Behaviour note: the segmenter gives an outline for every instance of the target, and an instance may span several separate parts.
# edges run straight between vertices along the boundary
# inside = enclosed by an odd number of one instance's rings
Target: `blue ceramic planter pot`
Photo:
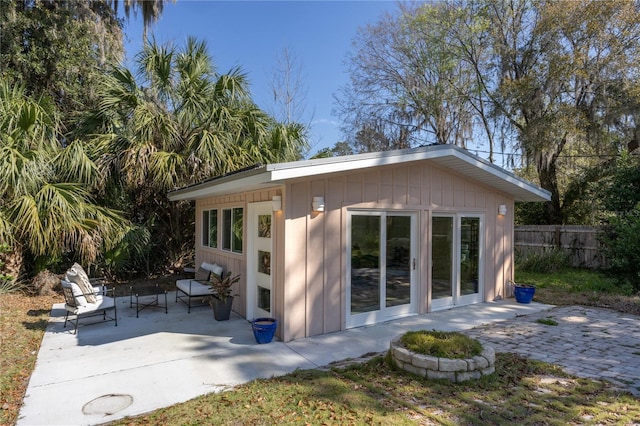
[[[258,318],[253,320],[252,325],[254,336],[258,344],[263,344],[271,342],[274,336],[277,326],[277,320],[273,318]]]
[[[516,301],[519,303],[527,304],[531,302],[534,296],[535,291],[535,287],[522,287],[515,285],[514,288],[514,293]]]

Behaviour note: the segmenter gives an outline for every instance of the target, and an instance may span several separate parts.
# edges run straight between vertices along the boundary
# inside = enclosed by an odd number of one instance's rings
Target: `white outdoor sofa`
[[[208,297],[214,294],[209,282],[212,273],[221,277],[223,273],[223,269],[220,265],[203,262],[195,273],[195,279],[182,279],[176,281],[176,302],[181,301],[187,305],[189,314],[192,307],[201,306],[205,306],[207,301]],[[201,303],[192,306],[192,299],[201,299]]]

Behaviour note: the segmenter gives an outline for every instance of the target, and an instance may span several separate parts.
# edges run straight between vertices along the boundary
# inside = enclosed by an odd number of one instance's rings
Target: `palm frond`
[[[296,123],[285,124],[281,123],[276,123],[270,130],[270,151],[274,153],[278,162],[294,161],[300,159],[302,151],[308,149],[308,142],[307,129],[302,124]]]
[[[96,164],[90,159],[85,150],[82,142],[78,140],[74,140],[63,149],[59,151],[53,160],[57,174],[62,181],[83,183],[94,187],[98,181],[98,170]]]
[[[46,173],[47,164],[40,160],[36,152],[30,151],[24,153],[13,147],[8,144],[0,147],[0,196],[5,200],[9,200],[14,196],[18,196],[26,193],[38,183],[43,174]]]
[[[90,203],[88,192],[84,186],[68,183],[44,184],[37,193],[18,198],[8,209],[15,233],[28,247],[31,252],[39,256],[60,256],[67,251],[77,251],[87,262],[95,259],[104,240],[110,240],[117,236],[126,222],[118,213],[105,208],[98,207]]]
[[[13,226],[14,236],[21,241],[37,255],[45,253],[48,246],[45,240],[42,224],[36,201],[32,196],[26,194],[14,199],[7,207],[7,215]]]
[[[175,48],[169,43],[163,45],[157,44],[154,38],[150,43],[146,43],[141,52],[135,57],[138,64],[138,75],[146,81],[158,94],[160,99],[164,102],[170,102],[171,98],[171,93],[175,78],[172,64],[174,60]]]
[[[0,79],[0,133],[5,141],[11,141],[11,145],[20,151],[24,152],[32,150],[52,150],[58,147],[59,126],[55,114],[54,106],[50,100],[45,97],[34,99],[27,96],[24,87],[19,85],[10,85],[5,79]]]
[[[177,152],[157,151],[151,155],[149,166],[149,174],[155,186],[161,190],[166,191],[174,188],[178,186],[177,184],[182,175],[182,166],[183,162],[182,158]]]
[[[0,245],[3,244],[13,245],[14,240],[14,234],[12,228],[12,224],[8,217],[6,217],[4,209],[0,208]]]
[[[220,75],[215,84],[215,91],[214,95],[216,99],[242,100],[249,97],[249,84],[246,73],[243,72],[240,67],[236,67],[225,74]]]

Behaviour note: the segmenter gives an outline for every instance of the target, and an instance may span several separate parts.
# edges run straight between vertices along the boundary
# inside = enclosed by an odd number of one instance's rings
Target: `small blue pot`
[[[514,286],[514,295],[517,302],[525,304],[531,303],[534,296],[535,291],[535,287],[526,287]]]
[[[254,336],[258,344],[263,344],[270,343],[274,336],[277,326],[277,320],[273,318],[257,318],[253,320],[252,325]]]

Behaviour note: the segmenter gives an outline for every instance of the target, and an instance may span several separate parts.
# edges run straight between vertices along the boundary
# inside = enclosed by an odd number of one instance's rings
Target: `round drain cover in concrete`
[[[133,396],[126,394],[109,394],[98,397],[83,406],[82,413],[89,415],[93,414],[108,415],[116,413],[130,406],[133,401]]]

